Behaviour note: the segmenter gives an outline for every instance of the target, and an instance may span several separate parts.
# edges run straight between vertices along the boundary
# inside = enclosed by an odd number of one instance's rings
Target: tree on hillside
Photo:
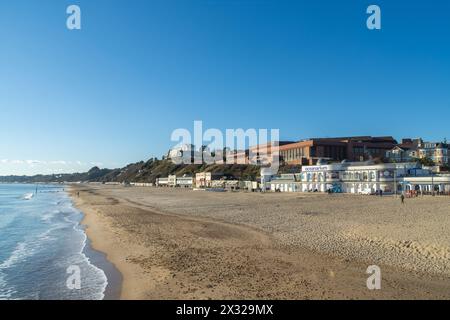
[[[435,164],[433,160],[428,157],[423,157],[425,158],[420,158],[416,160],[422,165],[425,166],[434,166]]]

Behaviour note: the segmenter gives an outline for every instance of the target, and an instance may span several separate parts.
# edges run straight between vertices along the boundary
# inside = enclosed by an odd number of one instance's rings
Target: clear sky
[[[172,144],[170,137],[173,130],[179,128],[192,129],[194,120],[202,120],[205,128],[278,128],[283,140],[350,135],[391,135],[397,138],[419,136],[429,140],[450,139],[450,2],[446,0],[421,1],[362,1],[358,0],[306,1],[223,0],[217,1],[183,0],[176,1],[164,0],[3,0],[0,4],[0,175],[84,171],[96,164],[102,167],[116,167],[164,154]],[[82,12],[82,30],[69,31],[66,27],[66,7],[72,4],[80,5]],[[369,31],[366,26],[366,8],[371,4],[380,5],[382,12],[382,30]]]

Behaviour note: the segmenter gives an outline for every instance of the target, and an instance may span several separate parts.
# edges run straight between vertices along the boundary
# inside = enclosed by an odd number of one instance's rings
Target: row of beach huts
[[[213,189],[217,190],[221,189],[228,190],[243,190],[254,191],[260,189],[260,183],[256,181],[244,181],[235,179],[232,177],[226,176],[220,173],[205,172],[195,173],[195,177],[186,176],[178,177],[175,175],[170,175],[167,177],[157,178],[155,185],[157,187],[174,187],[198,189]]]
[[[185,175],[181,176],[171,175],[167,177],[161,177],[156,179],[155,183],[139,182],[126,182],[122,183],[118,182],[106,182],[102,183],[98,182],[89,182],[89,184],[117,185],[121,185],[137,187],[162,187],[183,188],[187,188],[197,190],[205,190],[209,189],[216,190],[239,190],[254,191],[261,190],[261,181],[239,180],[234,178],[220,173],[201,172],[195,174],[195,177]]]

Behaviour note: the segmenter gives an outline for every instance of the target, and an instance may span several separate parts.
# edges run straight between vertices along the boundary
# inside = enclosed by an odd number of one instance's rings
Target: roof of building
[[[362,145],[377,147],[385,149],[390,149],[395,144],[397,144],[397,142],[393,137],[389,136],[384,137],[358,136],[353,137],[347,137],[325,138],[314,138],[303,140],[293,143],[282,145],[279,149],[280,151],[287,150],[294,148],[298,148],[317,145],[347,146],[350,142],[351,143],[356,146],[364,146]]]

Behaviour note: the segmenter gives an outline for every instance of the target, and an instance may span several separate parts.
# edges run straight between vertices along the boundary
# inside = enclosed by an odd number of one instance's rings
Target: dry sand
[[[105,252],[123,275],[122,299],[440,299],[450,299],[450,197],[430,197],[407,199],[403,206],[396,197],[383,197],[346,195],[257,193],[217,193],[176,189],[138,188],[111,186],[80,185],[71,188],[75,203],[85,214],[88,235],[95,249]],[[382,268],[382,290],[368,290],[366,286],[366,267],[376,264]]]

